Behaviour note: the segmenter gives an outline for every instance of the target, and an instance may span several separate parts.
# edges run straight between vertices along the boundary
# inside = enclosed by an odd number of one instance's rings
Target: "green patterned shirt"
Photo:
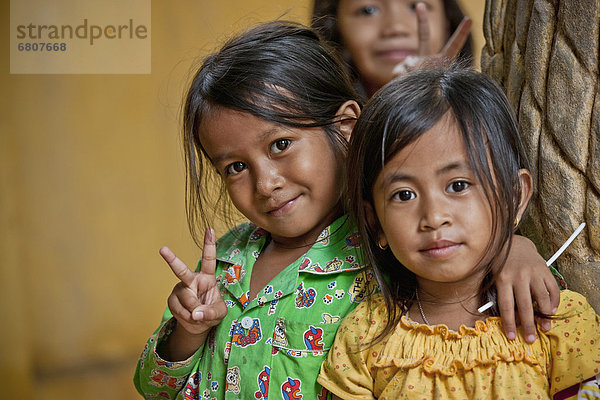
[[[169,362],[162,359],[156,353],[157,346],[171,331],[176,322],[167,309],[158,328],[148,341],[138,363],[134,378],[135,387],[146,399],[262,399],[307,400],[328,398],[328,394],[316,381],[321,365],[333,341],[341,319],[376,288],[372,271],[363,268],[359,254],[358,234],[346,217],[341,217],[323,231],[310,250],[280,273],[253,299],[248,298],[250,278],[254,264],[267,240],[269,234],[252,223],[245,223],[233,229],[217,241],[217,276],[223,298],[228,308],[228,314],[219,325],[212,330],[205,344],[187,360],[179,362]]]

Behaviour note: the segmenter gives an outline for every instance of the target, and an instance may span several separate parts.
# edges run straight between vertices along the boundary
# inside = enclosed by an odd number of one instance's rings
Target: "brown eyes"
[[[235,162],[230,164],[224,169],[225,176],[230,176],[235,175],[243,171],[246,167],[246,165],[242,162]]]
[[[288,139],[278,139],[271,144],[271,151],[276,154],[280,153],[285,150],[289,147],[291,141]]]

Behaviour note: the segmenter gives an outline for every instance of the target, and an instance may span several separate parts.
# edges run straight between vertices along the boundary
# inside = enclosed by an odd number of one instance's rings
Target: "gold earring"
[[[388,247],[387,243],[385,246],[384,245],[383,247],[379,241],[377,241],[377,246],[383,251],[385,251]]]
[[[520,221],[520,217],[518,216],[517,215],[515,222],[514,221],[514,225],[513,229],[516,229],[518,226]]]

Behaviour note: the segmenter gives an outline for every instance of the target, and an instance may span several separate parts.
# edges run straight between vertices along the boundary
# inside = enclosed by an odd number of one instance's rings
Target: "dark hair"
[[[491,255],[483,260],[479,268],[484,271],[486,277],[479,291],[480,301],[495,300],[495,277],[504,265],[512,239],[514,224],[521,194],[519,169],[528,167],[513,111],[501,87],[487,75],[453,65],[448,67],[434,67],[413,72],[392,81],[377,92],[366,105],[356,124],[351,138],[348,159],[352,164],[352,173],[348,173],[349,211],[358,226],[365,262],[372,265],[384,296],[389,318],[382,334],[377,337],[382,338],[394,328],[401,317],[411,306],[417,285],[416,276],[401,264],[389,249],[381,250],[377,245],[377,227],[369,226],[364,203],[373,204],[373,186],[387,160],[432,128],[441,118],[449,118],[460,132],[469,158],[469,162],[492,210],[492,236],[486,254]],[[499,315],[495,306],[490,314]]]
[[[214,109],[222,107],[247,113],[259,118],[289,127],[323,127],[336,156],[342,165],[347,148],[347,142],[334,124],[339,107],[348,100],[358,100],[358,96],[338,57],[313,30],[296,23],[285,21],[277,21],[261,24],[227,41],[217,52],[206,57],[193,79],[186,96],[183,111],[183,142],[186,161],[186,202],[188,223],[194,240],[198,243],[198,222],[208,225],[207,211],[211,210],[230,223],[232,206],[225,192],[223,182],[216,174],[205,151],[199,138],[199,131],[203,119],[211,116]],[[222,188],[217,199],[211,198],[207,190],[218,179]],[[209,207],[210,202],[220,204],[220,210]]]
[[[314,3],[311,22],[311,26],[315,29],[326,39],[331,42],[334,47],[341,57],[343,57],[344,46],[338,29],[337,16],[339,0],[314,0]],[[465,15],[460,8],[456,0],[443,0],[445,14],[449,24],[450,34],[455,31],[461,22]],[[457,59],[465,61],[472,62],[473,55],[472,48],[472,39],[470,34]],[[355,85],[360,91],[364,91],[361,86],[359,74],[351,60],[344,59],[349,66],[349,72],[353,80]]]

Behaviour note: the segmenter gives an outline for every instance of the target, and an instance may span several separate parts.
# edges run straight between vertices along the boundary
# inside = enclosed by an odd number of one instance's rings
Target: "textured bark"
[[[596,310],[600,311],[600,184],[600,89],[599,74],[600,0],[487,0],[484,19],[484,34],[486,41],[481,60],[482,70],[496,79],[504,87],[518,117],[521,133],[530,162],[536,190],[520,230],[534,241],[543,255],[548,259],[583,221],[587,223],[583,232],[557,261],[557,267],[564,275],[570,288],[585,294]]]

